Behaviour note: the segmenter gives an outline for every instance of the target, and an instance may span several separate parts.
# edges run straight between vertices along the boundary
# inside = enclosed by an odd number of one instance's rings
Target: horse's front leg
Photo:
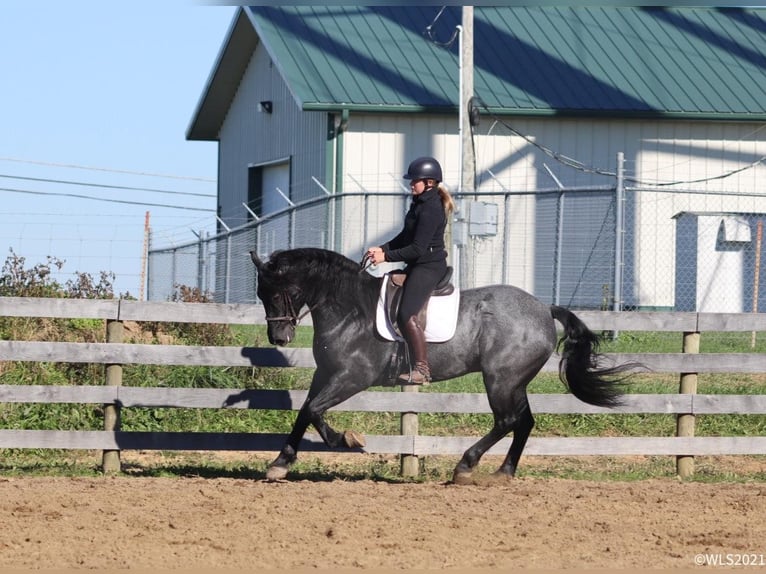
[[[267,480],[272,481],[284,479],[286,477],[289,467],[296,461],[299,444],[307,428],[310,421],[306,407],[306,402],[299,412],[290,434],[287,439],[278,456],[268,467],[266,475]]]
[[[352,376],[347,370],[325,379],[317,372],[312,382],[308,397],[299,412],[292,430],[278,457],[269,466],[266,477],[269,480],[279,480],[285,478],[290,466],[295,462],[300,443],[309,424],[316,428],[325,444],[331,448],[345,447],[350,448],[357,448],[365,446],[365,439],[360,433],[350,430],[340,433],[327,424],[324,418],[326,411],[368,387],[370,383],[359,383],[364,377]]]

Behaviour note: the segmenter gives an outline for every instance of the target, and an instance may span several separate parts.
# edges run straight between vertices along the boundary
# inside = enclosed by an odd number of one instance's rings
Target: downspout
[[[340,202],[340,197],[343,193],[344,153],[344,136],[349,120],[349,109],[342,109],[340,116],[340,122],[335,122],[335,153],[334,184],[331,211],[331,224],[333,228],[330,239],[331,243],[331,249],[339,252],[343,252],[343,238],[342,234],[343,228],[343,206]]]

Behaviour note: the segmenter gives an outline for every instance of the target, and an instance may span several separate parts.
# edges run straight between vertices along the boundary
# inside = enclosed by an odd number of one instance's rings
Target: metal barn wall
[[[325,183],[325,145],[327,126],[327,114],[320,112],[302,112],[263,47],[259,44],[249,64],[221,128],[219,151],[219,185],[220,217],[231,228],[247,222],[247,213],[241,204],[247,201],[248,166],[287,159],[291,162],[291,185],[288,196],[294,201],[301,201],[324,193],[312,180],[312,176]],[[258,111],[260,101],[273,101],[273,110],[271,114]]]
[[[675,278],[667,269],[674,268],[675,247],[674,215],[682,211],[766,212],[766,203],[747,194],[758,192],[757,181],[766,181],[766,165],[710,182],[697,181],[732,171],[766,156],[766,140],[757,137],[759,124],[605,119],[496,119],[484,117],[476,133],[477,200],[498,203],[498,229],[504,229],[514,252],[511,258],[499,251],[506,242],[498,236],[476,237],[463,249],[470,250],[469,285],[504,281],[535,292],[546,291],[541,281],[551,263],[543,244],[556,235],[557,215],[555,193],[559,185],[593,195],[591,208],[580,207],[583,213],[563,225],[563,246],[581,246],[568,257],[583,257],[587,252],[589,235],[596,241],[614,242],[614,194],[597,191],[615,186],[618,152],[624,153],[625,186],[644,189],[644,194],[628,194],[622,207],[629,230],[625,235],[624,272],[630,287],[624,295],[625,305],[664,309],[673,307]],[[401,192],[401,176],[411,158],[431,153],[443,163],[446,184],[455,191],[459,180],[459,142],[455,118],[417,115],[396,116],[352,114],[344,152],[344,191]],[[345,206],[342,226],[349,231],[342,246],[344,253],[362,249],[356,230],[367,219],[367,244],[379,243],[397,231],[406,202],[385,198],[363,204],[361,197],[355,206]],[[604,260],[599,264],[605,277],[614,274],[614,262]],[[545,149],[582,164],[576,168],[551,156]],[[646,183],[680,182],[676,186],[652,187]],[[497,275],[504,257],[508,262]],[[692,189],[703,193],[677,193]],[[706,192],[725,192],[714,197]]]
[[[263,47],[259,45],[253,55],[221,128],[219,150],[219,216],[227,227],[236,228],[245,224],[252,218],[243,205],[248,200],[248,166],[284,160],[290,161],[290,188],[283,191],[294,203],[325,194],[314,181],[312,177],[325,184],[325,145],[327,126],[327,114],[320,112],[302,112]],[[233,297],[252,291],[254,272],[249,261],[238,258],[232,262],[238,269],[224,269],[224,259],[218,262],[216,290],[222,292],[221,283],[223,277],[234,278],[226,291]],[[298,225],[291,229],[284,225],[275,225],[265,230],[266,240],[277,246],[286,243],[288,233],[310,236],[318,232],[317,225]],[[321,228],[326,227],[325,207],[321,206],[322,213],[311,214],[311,221],[321,220]],[[272,101],[272,113],[259,112],[259,101]],[[231,249],[248,251],[252,246],[235,246]]]

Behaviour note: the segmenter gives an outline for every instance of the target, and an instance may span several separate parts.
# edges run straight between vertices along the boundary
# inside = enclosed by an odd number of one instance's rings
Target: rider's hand
[[[372,247],[368,248],[366,256],[374,265],[376,265],[385,261],[385,255],[383,251],[380,247]]]

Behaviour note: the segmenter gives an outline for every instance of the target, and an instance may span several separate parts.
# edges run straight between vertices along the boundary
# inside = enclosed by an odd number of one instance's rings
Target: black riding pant
[[[402,297],[397,318],[398,325],[402,330],[404,324],[413,316],[418,314],[428,300],[432,292],[438,283],[445,275],[447,268],[446,260],[442,259],[437,261],[417,264],[406,268],[407,278],[403,287]]]

